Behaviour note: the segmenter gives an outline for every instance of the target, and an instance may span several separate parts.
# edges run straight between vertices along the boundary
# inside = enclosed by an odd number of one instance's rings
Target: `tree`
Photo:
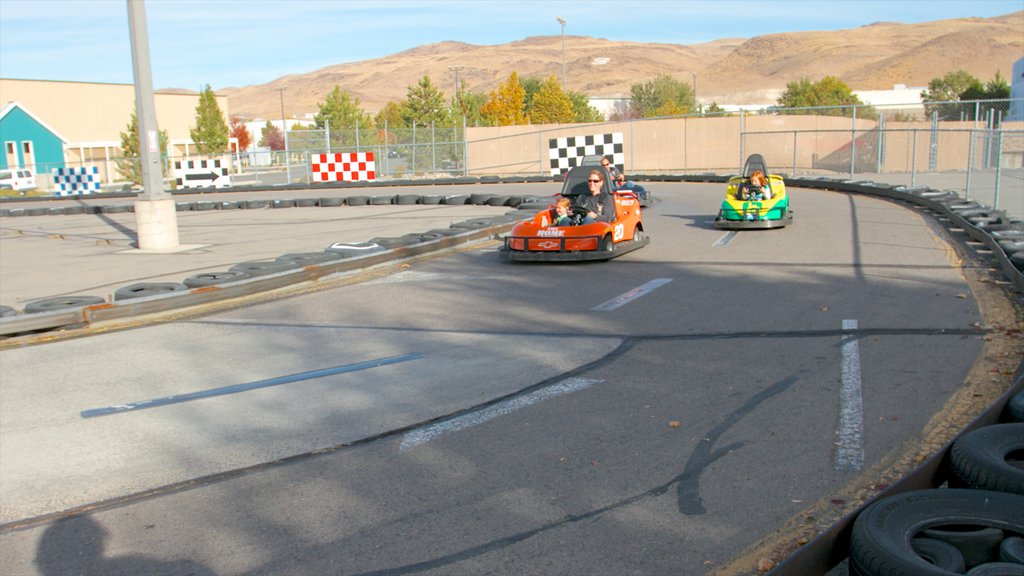
[[[529,124],[529,120],[525,112],[525,91],[519,81],[517,73],[513,71],[507,81],[499,86],[498,91],[491,91],[487,101],[481,109],[481,113],[486,121],[492,125],[498,126],[519,125]]]
[[[634,84],[631,88],[631,98],[630,115],[637,118],[655,117],[661,115],[674,115],[685,114],[697,108],[691,86],[678,80],[667,74],[660,74],[653,80],[643,84]],[[667,110],[670,114],[661,114]]]
[[[225,151],[227,147],[229,130],[212,89],[208,84],[201,90],[196,110],[196,126],[190,130],[190,135],[199,154],[206,155],[219,154]]]
[[[533,103],[533,99],[540,90],[544,80],[538,77],[531,76],[520,79],[520,83],[524,91],[524,108],[526,113],[529,117]]]
[[[357,126],[367,127],[371,125],[370,116],[361,108],[359,98],[354,98],[346,91],[342,91],[339,85],[335,85],[333,89],[326,97],[324,102],[318,102],[319,112],[313,117],[316,128],[321,129],[338,130],[355,128]]]
[[[461,118],[465,118],[465,122],[467,126],[479,126],[488,124],[483,117],[481,110],[487,100],[487,95],[482,93],[472,92],[460,91],[453,100],[452,105],[453,120],[457,123],[461,123]]]
[[[1010,87],[998,71],[992,80],[985,84],[962,69],[947,73],[943,78],[933,78],[928,87],[921,95],[925,105],[926,114],[930,117],[935,113],[940,120],[973,120],[977,117],[984,118],[989,116],[991,110],[1002,109],[999,105],[977,102],[985,100],[1002,100],[1010,97]],[[955,102],[975,101],[975,105],[963,105]]]
[[[285,150],[285,143],[284,136],[281,130],[269,121],[268,121],[261,131],[261,138],[259,144],[262,147],[267,147],[274,151]]]
[[[414,86],[408,86],[404,112],[404,117],[407,124],[413,126],[448,125],[450,117],[448,108],[446,107],[444,94],[432,84],[429,76],[425,76]]]
[[[983,92],[984,88],[979,80],[962,69],[950,72],[941,78],[933,78],[929,83],[927,90],[923,91],[921,95],[923,102],[940,102],[961,100],[961,95],[973,88],[978,92]]]
[[[237,116],[231,118],[230,125],[230,137],[237,139],[238,151],[247,151],[252,142],[252,136],[243,122]]]
[[[136,111],[133,109],[125,132],[120,133],[122,156],[116,162],[118,170],[125,179],[137,185],[142,185],[143,179],[142,175],[137,116]],[[167,159],[168,136],[166,130],[160,130],[158,138],[160,147],[161,157]]]
[[[826,76],[816,83],[805,78],[798,81],[788,83],[787,88],[777,101],[778,106],[789,109],[798,108],[823,107],[821,109],[809,111],[805,110],[784,110],[778,111],[785,114],[811,114],[833,116],[852,116],[855,104],[857,118],[878,118],[877,110],[870,106],[865,106],[846,84],[837,78],[830,76]]]
[[[565,93],[555,76],[551,75],[548,79],[543,82],[539,90],[533,99],[530,114],[531,122],[538,124],[551,124],[572,123],[575,117],[572,100]]]
[[[605,119],[600,112],[589,104],[589,97],[585,94],[577,92],[568,91],[567,94],[572,103],[574,115],[574,121],[578,123],[597,122],[603,122]]]
[[[382,130],[386,127],[390,130],[406,127],[402,104],[391,101],[386,104],[377,114],[374,119],[374,124],[377,128]]]

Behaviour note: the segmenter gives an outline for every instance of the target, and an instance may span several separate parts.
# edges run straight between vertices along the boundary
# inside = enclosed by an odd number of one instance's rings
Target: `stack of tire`
[[[1012,396],[1006,408],[1004,422],[978,428],[962,435],[953,443],[949,455],[949,487],[908,492],[885,498],[871,505],[858,515],[852,529],[849,568],[851,574],[857,576],[936,575],[966,574],[972,576],[1024,576],[1024,389]]]

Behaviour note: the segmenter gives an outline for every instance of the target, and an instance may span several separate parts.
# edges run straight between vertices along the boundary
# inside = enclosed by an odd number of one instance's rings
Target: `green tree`
[[[367,127],[371,125],[370,116],[361,108],[359,98],[354,98],[346,91],[342,91],[339,85],[335,85],[333,89],[326,97],[324,101],[316,103],[319,109],[314,118],[314,123],[317,129],[326,129],[333,130],[351,129],[357,126]]]
[[[605,119],[600,112],[589,104],[589,97],[585,94],[568,90],[567,94],[572,103],[574,117],[574,121],[578,123],[597,122],[603,122]]]
[[[453,107],[456,115],[460,115],[464,117],[467,126],[478,126],[487,125],[481,111],[488,98],[486,94],[475,92],[468,92],[462,91],[458,95]]]
[[[533,104],[533,99],[539,92],[544,82],[543,78],[531,76],[519,79],[524,91],[524,106],[527,116],[530,116]]]
[[[929,83],[928,88],[920,94],[924,102],[937,102],[956,101],[961,99],[961,95],[971,90],[982,93],[985,89],[979,80],[962,69],[950,72],[941,78],[933,78]]]
[[[117,169],[125,179],[137,185],[142,185],[142,175],[137,116],[136,111],[133,109],[125,131],[120,133],[122,157],[116,160]],[[158,138],[160,147],[161,156],[166,163],[168,140],[168,136],[166,130],[160,130]]]
[[[856,114],[858,118],[878,118],[877,110],[870,106],[865,106],[846,84],[837,78],[830,76],[826,76],[817,82],[812,82],[807,78],[788,83],[787,88],[777,101],[778,106],[789,109],[796,108],[823,107],[815,110],[783,110],[779,112],[786,114],[810,114],[834,116],[853,116],[853,105],[857,105]]]
[[[199,154],[210,155],[223,153],[227,149],[229,130],[227,124],[216,100],[215,94],[208,84],[201,90],[196,110],[196,125],[190,131],[190,136]]]
[[[404,110],[404,117],[407,125],[426,126],[445,126],[450,124],[450,117],[449,110],[445,104],[444,94],[432,84],[429,76],[424,76],[417,84],[408,86]]]
[[[514,70],[507,81],[499,86],[496,91],[491,91],[487,101],[481,108],[481,114],[488,123],[495,126],[522,125],[530,123],[526,114],[525,101],[525,91],[519,81],[518,75]]]
[[[531,122],[537,124],[555,124],[570,123],[574,121],[575,117],[572,100],[565,93],[556,77],[552,75],[542,83],[540,88],[533,98],[530,113]]]
[[[405,122],[405,117],[402,104],[390,101],[380,110],[374,118],[374,124],[378,129],[382,130],[386,127],[390,130],[406,127]]]
[[[667,111],[672,115],[685,114],[697,108],[691,86],[666,74],[661,74],[651,81],[641,84],[634,84],[631,89],[630,115],[637,118],[653,117],[658,116]]]
[[[927,88],[921,95],[924,102],[927,116],[937,115],[940,120],[974,120],[978,116],[985,119],[993,109],[998,110],[1003,109],[1002,105],[979,102],[986,100],[1002,100],[1010,97],[1010,87],[998,71],[992,80],[984,84],[978,79],[963,70],[955,70],[940,78],[933,78]],[[971,105],[959,104],[959,102],[978,101]]]
[[[261,131],[261,138],[259,142],[259,146],[268,148],[274,151],[285,150],[285,144],[284,136],[281,130],[269,121],[268,121]]]

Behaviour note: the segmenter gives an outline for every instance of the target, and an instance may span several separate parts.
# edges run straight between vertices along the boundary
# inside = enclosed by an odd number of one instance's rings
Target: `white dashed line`
[[[672,281],[672,278],[658,278],[644,284],[630,291],[604,303],[592,308],[592,311],[598,311],[605,312],[612,311],[626,304],[651,292],[655,289]]]
[[[841,359],[840,422],[839,426],[835,465],[836,470],[860,471],[864,463],[863,436],[863,417],[861,371],[858,341],[856,335],[845,335],[842,340]],[[857,320],[843,320],[842,327],[844,331],[855,331],[858,327]]]

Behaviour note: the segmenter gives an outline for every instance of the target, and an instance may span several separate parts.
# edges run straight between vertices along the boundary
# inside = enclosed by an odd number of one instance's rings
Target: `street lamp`
[[[563,81],[563,86],[567,85],[566,65],[565,56],[565,34],[564,34],[566,22],[564,18],[560,17],[556,17],[557,22],[561,25],[561,33],[562,55]]]
[[[276,89],[279,91],[282,123],[282,129],[284,134],[285,146],[285,159],[287,184],[291,184],[289,143],[288,140],[288,131],[284,109],[283,92],[287,90],[287,86]]]

